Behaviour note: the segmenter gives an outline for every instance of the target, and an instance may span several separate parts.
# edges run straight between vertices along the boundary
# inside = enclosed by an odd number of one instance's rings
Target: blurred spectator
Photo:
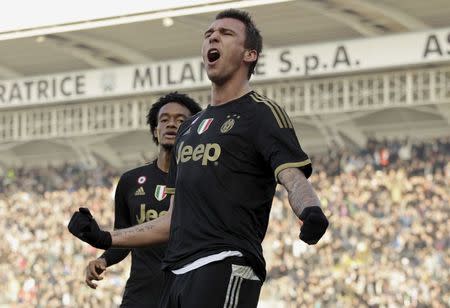
[[[450,228],[448,222],[450,215],[450,137],[427,143],[413,144],[409,141],[378,142],[372,139],[366,149],[358,154],[345,151],[313,159],[314,172],[311,180],[318,192],[330,221],[330,227],[325,236],[317,246],[309,246],[298,240],[298,223],[292,214],[284,191],[278,191],[273,206],[269,228],[264,244],[264,250],[268,266],[268,277],[261,296],[261,302],[279,303],[283,307],[450,307],[450,301]]]
[[[268,231],[263,245],[268,269],[267,281],[262,290],[260,307],[450,307],[450,227],[448,223],[450,216],[450,137],[424,143],[415,143],[410,140],[369,140],[367,147],[361,152],[333,149],[326,155],[312,158],[315,171],[311,179],[322,201],[325,213],[330,218],[330,228],[317,246],[309,246],[298,240],[299,224],[291,210],[284,190],[277,190]],[[112,228],[114,183],[121,172],[105,165],[90,171],[74,164],[59,167],[11,169],[0,175],[0,230],[4,237],[0,244],[0,306],[22,307],[113,307],[119,304],[130,265],[125,262],[107,270],[107,278],[101,282],[95,292],[84,285],[84,268],[86,261],[101,253],[77,240],[67,232],[66,226],[71,213],[80,206],[89,206],[103,227]]]

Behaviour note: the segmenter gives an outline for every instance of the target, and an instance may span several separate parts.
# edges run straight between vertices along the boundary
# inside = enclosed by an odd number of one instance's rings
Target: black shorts
[[[120,308],[154,308],[158,307],[161,296],[163,279],[162,276],[157,279],[152,278],[146,279],[134,279],[128,280],[125,288]]]
[[[166,272],[166,276],[161,297],[160,308],[256,308],[258,301],[262,283],[251,268],[245,262],[243,258],[235,257],[231,257],[223,260],[211,263],[184,274],[176,275],[169,271]]]

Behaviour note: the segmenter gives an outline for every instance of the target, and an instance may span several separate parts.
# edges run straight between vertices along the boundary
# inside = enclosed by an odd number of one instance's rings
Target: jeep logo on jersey
[[[147,221],[150,221],[157,218],[167,214],[167,211],[163,211],[165,210],[158,212],[157,210],[153,209],[146,209],[146,205],[145,204],[141,204],[140,207],[140,211],[139,215],[140,216],[136,215],[136,220],[138,224],[141,224]]]
[[[177,155],[177,163],[183,162],[182,163],[190,161],[192,158],[192,161],[201,161],[202,166],[206,166],[209,162],[213,162],[217,161],[220,156],[221,152],[221,148],[219,144],[215,143],[199,144],[194,148],[189,145],[184,146],[184,142],[181,142],[178,148]]]
[[[207,130],[211,124],[213,120],[213,118],[207,118],[209,119],[204,119],[199,125],[197,129],[198,134],[201,134]]]
[[[154,195],[155,197],[158,201],[162,201],[168,195],[165,192],[165,185],[157,185],[155,191]]]

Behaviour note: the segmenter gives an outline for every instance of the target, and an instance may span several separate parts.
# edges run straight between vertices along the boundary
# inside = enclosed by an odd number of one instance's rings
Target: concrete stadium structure
[[[156,98],[170,90],[187,92],[205,105],[209,99],[208,83],[194,67],[198,60],[203,32],[217,12],[225,8],[244,8],[252,14],[263,35],[266,60],[259,66],[253,87],[282,105],[291,117],[302,144],[307,152],[320,152],[331,146],[363,147],[369,137],[426,139],[450,134],[450,7],[446,0],[414,1],[327,0],[271,1],[215,1],[211,3],[82,22],[0,33],[0,166],[55,164],[66,161],[80,161],[92,166],[100,159],[118,168],[133,166],[155,153],[145,122],[145,115]],[[119,87],[130,69],[134,72],[134,87],[115,92]],[[103,90],[90,95],[88,89],[98,87]],[[414,52],[420,56],[408,60]],[[170,78],[171,62],[175,68]],[[182,68],[182,77],[175,78]],[[158,85],[155,79],[165,79]],[[270,72],[275,65],[279,70]]]

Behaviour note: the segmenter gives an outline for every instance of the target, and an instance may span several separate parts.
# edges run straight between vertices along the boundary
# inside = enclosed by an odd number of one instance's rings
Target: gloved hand
[[[302,212],[299,217],[303,223],[300,230],[300,239],[310,245],[314,245],[318,242],[325,232],[329,224],[329,223],[321,208],[317,206],[312,206],[310,207],[306,207]]]
[[[68,228],[71,233],[78,238],[94,247],[106,250],[111,247],[112,243],[111,233],[101,230],[93,217],[88,209],[81,207],[78,211],[74,213],[68,225]]]

